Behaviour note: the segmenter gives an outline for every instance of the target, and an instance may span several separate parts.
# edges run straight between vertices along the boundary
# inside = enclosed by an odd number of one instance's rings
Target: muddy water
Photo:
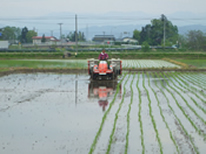
[[[0,153],[9,154],[14,154],[18,153],[25,154],[41,154],[48,153],[52,154],[83,153],[88,153],[96,132],[99,127],[102,117],[110,102],[114,94],[117,83],[101,84],[90,82],[88,75],[69,75],[47,74],[15,74],[6,76],[0,78],[0,129],[1,127],[0,136]]]
[[[206,149],[205,142],[206,127],[204,122],[206,118],[205,105],[202,93],[193,93],[187,89],[187,84],[178,79],[166,76],[140,74],[138,83],[138,75],[135,73],[133,85],[132,83],[133,75],[127,75],[120,85],[121,86],[116,96],[117,86],[120,80],[112,82],[98,82],[90,81],[88,75],[84,74],[50,74],[37,73],[35,74],[13,74],[6,76],[0,77],[0,154],[14,154],[18,153],[23,154],[43,154],[47,153],[54,154],[67,154],[74,153],[80,154],[89,153],[91,146],[95,144],[94,153],[106,153],[110,140],[111,146],[110,153],[124,153],[126,144],[128,141],[128,153],[142,153],[144,147],[145,153],[160,153],[160,149],[165,153],[183,153],[195,153],[194,146],[199,153],[204,153]],[[129,113],[129,108],[131,101],[131,112]],[[129,123],[127,118],[129,114],[130,118]],[[128,132],[128,140],[125,138]],[[199,75],[204,77],[204,73]],[[139,93],[137,87],[139,88],[141,95]],[[154,96],[157,95],[158,100]],[[141,126],[143,130],[141,133]],[[95,143],[95,137],[97,138]],[[177,88],[182,88],[183,90]]]

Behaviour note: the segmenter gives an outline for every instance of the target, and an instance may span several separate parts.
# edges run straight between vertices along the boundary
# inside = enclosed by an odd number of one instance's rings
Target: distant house
[[[115,41],[115,37],[112,35],[95,35],[93,39],[92,40],[92,41],[97,42],[103,42],[101,43],[106,42],[110,42],[108,41],[114,42]]]
[[[52,44],[59,41],[56,37],[52,36],[45,36],[46,41],[44,42],[48,44]],[[41,43],[42,37],[40,36],[34,36],[33,38],[32,36],[33,44],[41,44],[42,42]]]
[[[126,37],[122,39],[122,42],[133,43],[138,43],[138,40],[128,37]]]
[[[0,49],[8,49],[9,47],[9,41],[0,41]]]

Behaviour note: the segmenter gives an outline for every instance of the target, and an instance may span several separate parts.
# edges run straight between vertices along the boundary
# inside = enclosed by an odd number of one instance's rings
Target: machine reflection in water
[[[103,108],[102,109],[104,112],[109,103],[108,100],[108,98],[113,98],[114,94],[115,94],[118,83],[117,81],[93,81],[92,79],[88,85],[88,98],[96,98],[98,101],[99,106]],[[121,86],[120,84],[120,88],[119,92],[121,98]]]

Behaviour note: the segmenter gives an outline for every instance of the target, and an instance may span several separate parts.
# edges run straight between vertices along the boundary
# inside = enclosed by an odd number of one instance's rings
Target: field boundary
[[[0,68],[0,75],[5,75],[17,73],[52,73],[63,73],[67,74],[74,73],[87,73],[88,71],[88,69],[68,68],[37,68],[19,67],[13,67],[11,68]],[[123,71],[130,72],[168,72],[172,71],[181,72],[206,72],[206,68],[201,69],[195,68],[167,68],[163,67],[161,68],[127,68],[123,69]]]

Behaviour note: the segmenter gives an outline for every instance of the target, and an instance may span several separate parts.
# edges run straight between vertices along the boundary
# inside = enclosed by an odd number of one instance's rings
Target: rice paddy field
[[[102,82],[92,81],[87,74],[67,74],[45,73],[21,73],[4,75],[0,77],[0,151],[1,154],[14,154],[18,153],[25,154],[43,154],[47,153],[54,154],[80,154],[84,153],[95,154],[116,154],[153,153],[157,154],[161,153],[170,154],[188,154],[199,153],[204,154],[206,150],[206,72],[194,72],[190,71],[184,72],[167,71],[149,72],[138,71],[134,72],[130,72],[124,71],[121,77],[114,81],[106,81]],[[161,60],[123,60],[123,68],[143,67],[180,67],[180,66]],[[74,62],[79,65],[87,61],[79,60]]]
[[[0,68],[13,67],[21,67],[40,68],[76,68],[87,69],[87,60],[42,60],[34,59],[32,60],[1,60],[0,63]],[[163,68],[161,67],[168,68],[180,68],[180,66],[175,64],[173,64],[164,60],[122,60],[123,69],[132,68]]]

